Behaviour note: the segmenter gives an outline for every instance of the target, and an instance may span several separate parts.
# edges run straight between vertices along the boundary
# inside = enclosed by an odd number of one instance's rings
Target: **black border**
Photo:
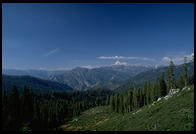
[[[3,0],[0,2],[5,3],[194,3],[195,0]]]
[[[193,3],[194,5],[194,14],[195,12],[195,0],[1,0],[1,4],[0,11],[1,9],[1,14],[0,19],[1,17],[1,23],[2,23],[2,3],[6,4],[7,3]],[[1,48],[0,46],[1,51],[2,52],[2,25],[1,26]],[[120,131],[107,131],[110,133],[112,132],[114,134],[114,133],[118,133]],[[1,74],[2,72],[2,57],[1,57]],[[195,131],[186,131],[186,133],[192,133]],[[2,89],[0,93],[0,99],[2,96]],[[70,133],[78,133],[77,131],[73,131]],[[83,131],[79,133],[88,133],[88,131],[86,132]],[[195,13],[194,15],[194,23],[195,21]],[[1,86],[2,84],[2,76],[1,78]],[[153,131],[149,131],[147,132],[153,133]],[[155,133],[159,132],[161,131],[155,131]],[[57,133],[61,132],[62,131],[57,131]],[[194,34],[195,32],[195,26],[194,28]],[[69,133],[67,130],[65,133]],[[130,131],[132,133],[136,131]],[[2,103],[1,102],[0,107],[1,107]],[[195,95],[194,93],[194,97],[195,99]],[[128,131],[124,131],[122,132],[126,132]],[[92,133],[96,133],[98,132],[94,132]],[[1,56],[3,55],[2,54],[1,52]],[[44,132],[43,130],[41,133]],[[45,131],[45,132],[49,133],[46,131]],[[194,43],[195,45],[195,40]],[[0,100],[1,101],[2,101],[2,99]],[[103,132],[105,131],[100,131]],[[176,131],[171,131],[174,132]],[[35,130],[34,132],[36,132]],[[92,132],[91,130],[90,132]],[[137,132],[139,132],[138,130]],[[194,35],[195,37],[195,34]],[[194,113],[195,115],[195,112]],[[2,128],[1,129],[2,131]]]

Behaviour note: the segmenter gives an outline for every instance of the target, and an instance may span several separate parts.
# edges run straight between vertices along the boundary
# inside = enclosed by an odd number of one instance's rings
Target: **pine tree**
[[[33,97],[31,89],[30,91],[25,85],[22,92],[21,101],[21,114],[22,114],[21,116],[24,122],[27,122],[32,120],[33,118]]]
[[[171,59],[170,63],[167,73],[167,78],[168,90],[173,89],[171,88],[175,88],[174,75],[174,70],[173,72],[174,68],[174,64],[172,60]]]
[[[177,84],[178,88],[183,88],[185,86],[184,83],[183,75],[181,75],[178,79]]]
[[[113,96],[110,96],[110,102],[111,110],[114,111],[115,111],[115,106]]]
[[[33,107],[34,111],[33,114],[34,112],[33,117],[33,130],[39,130],[40,128],[40,119],[41,121],[40,114],[40,108],[38,100],[35,98],[34,99],[34,105],[33,103],[34,107],[34,109]]]
[[[132,111],[133,106],[132,103],[133,93],[130,89],[128,92],[128,100],[127,98],[128,102],[127,106],[128,104],[128,112]]]
[[[124,100],[123,102],[123,96],[121,94],[118,99],[119,101],[119,105],[118,110],[119,108],[118,112],[120,113],[124,113],[124,109],[123,104]]]
[[[164,78],[164,72],[161,73],[160,82],[161,96],[166,96],[167,92],[167,88]]]
[[[187,70],[187,65],[186,67],[187,62],[186,64],[187,60],[187,57],[184,57],[183,71],[183,72],[184,85],[186,86],[189,84],[189,80]]]
[[[20,117],[20,101],[18,92],[17,88],[13,83],[12,87],[8,100],[9,105],[8,108],[9,108],[8,110],[10,114],[10,120],[11,118],[10,125],[10,129],[13,130],[18,130],[21,122]]]
[[[2,93],[2,124],[3,128],[2,126],[3,130],[8,130],[8,126],[7,122],[8,118],[8,98],[5,90],[3,90]]]
[[[138,89],[134,89],[133,94],[133,105],[134,109],[137,109],[138,107]]]
[[[159,76],[154,83],[153,86],[154,94],[153,101],[157,100],[161,95],[160,82]]]
[[[105,105],[109,105],[110,99],[109,95],[108,94],[106,100]]]
[[[146,97],[146,103],[147,105],[151,103],[152,101],[151,100],[153,99],[154,95],[154,93],[152,89],[150,81],[147,81],[144,86],[145,94],[146,94],[145,99]]]

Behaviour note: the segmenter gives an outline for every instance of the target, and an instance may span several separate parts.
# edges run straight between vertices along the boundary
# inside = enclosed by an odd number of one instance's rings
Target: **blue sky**
[[[133,3],[127,4],[112,3],[110,4],[105,3],[93,4],[60,3],[42,4],[19,4],[4,3],[2,7],[2,64],[3,68],[27,69],[38,69],[42,68],[49,69],[60,69],[73,68],[77,66],[86,66],[90,67],[103,66],[115,64],[149,64],[154,65],[167,64],[169,58],[172,58],[176,64],[180,64],[183,60],[183,56],[189,57],[194,51],[194,5],[192,4],[134,4]]]

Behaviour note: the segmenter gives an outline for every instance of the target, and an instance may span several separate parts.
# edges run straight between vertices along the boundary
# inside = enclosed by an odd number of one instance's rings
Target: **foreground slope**
[[[83,130],[98,131],[110,131],[119,130],[124,131],[128,130],[132,131],[137,130],[152,130],[159,131],[157,130],[177,131],[190,130],[194,130],[194,86],[191,86],[190,90],[185,90],[175,94],[175,95],[167,100],[163,99],[150,105],[146,106],[139,109],[123,115],[111,112],[109,106],[104,106],[96,107],[86,111],[80,116],[75,118],[71,121],[59,127],[60,130],[69,131],[74,131],[78,130],[83,131]]]

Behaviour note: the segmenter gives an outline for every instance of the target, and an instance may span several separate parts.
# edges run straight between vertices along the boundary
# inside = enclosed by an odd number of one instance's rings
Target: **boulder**
[[[172,89],[169,91],[169,95],[173,95],[180,91],[180,89]]]
[[[169,95],[167,95],[163,98],[166,100],[170,99],[169,98]]]
[[[158,97],[157,102],[161,100],[163,98],[159,98]]]
[[[181,91],[186,90],[187,87],[185,87],[181,89],[183,90]]]

